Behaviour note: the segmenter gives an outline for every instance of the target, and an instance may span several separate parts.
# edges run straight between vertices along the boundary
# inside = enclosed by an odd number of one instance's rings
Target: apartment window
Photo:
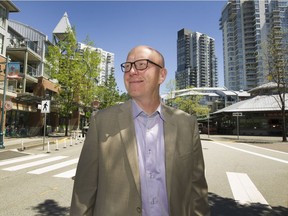
[[[6,22],[7,16],[6,8],[4,8],[1,4],[0,6],[0,26],[5,29]]]

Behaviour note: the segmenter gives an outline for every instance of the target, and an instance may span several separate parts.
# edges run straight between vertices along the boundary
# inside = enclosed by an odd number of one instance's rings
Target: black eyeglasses
[[[121,64],[121,68],[122,72],[127,73],[125,72],[129,72],[132,68],[133,64],[134,64],[136,70],[141,70],[139,71],[147,69],[148,65],[148,63],[149,63],[153,64],[161,68],[163,68],[163,67],[156,63],[148,59],[140,59],[138,60],[137,60],[133,62],[125,62]]]

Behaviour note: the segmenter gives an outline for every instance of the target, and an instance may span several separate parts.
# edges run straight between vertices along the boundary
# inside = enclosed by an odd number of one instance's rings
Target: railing
[[[39,75],[39,71],[31,66],[28,65],[27,68],[27,74],[33,77],[38,77]]]
[[[41,47],[39,47],[37,43],[33,41],[29,40],[17,39],[19,38],[14,37],[10,39],[9,43],[8,48],[20,48],[27,47],[39,55],[41,55],[42,51]]]

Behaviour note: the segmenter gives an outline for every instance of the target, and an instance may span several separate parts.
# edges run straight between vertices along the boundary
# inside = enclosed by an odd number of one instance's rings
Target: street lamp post
[[[4,118],[5,105],[6,97],[6,90],[7,74],[8,70],[7,70],[9,58],[9,56],[7,56],[5,64],[5,70],[4,82],[3,95],[2,106],[1,113],[1,117],[0,134],[0,149],[4,149],[5,148],[4,144],[4,140],[3,136],[4,136],[3,130]]]

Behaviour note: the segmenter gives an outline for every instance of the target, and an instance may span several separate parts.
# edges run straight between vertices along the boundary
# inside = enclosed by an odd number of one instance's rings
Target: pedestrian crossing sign
[[[50,113],[50,100],[43,100],[41,104],[41,113]]]

